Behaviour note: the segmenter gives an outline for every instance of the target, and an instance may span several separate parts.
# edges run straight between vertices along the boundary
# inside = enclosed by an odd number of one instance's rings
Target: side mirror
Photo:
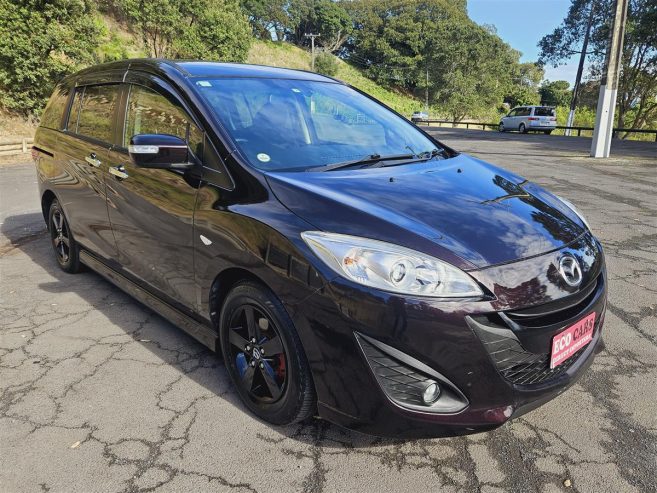
[[[189,149],[187,143],[179,137],[166,134],[139,134],[133,136],[130,140],[129,153],[134,163],[138,166],[146,168],[169,169],[182,169],[190,167],[193,165],[190,161]]]

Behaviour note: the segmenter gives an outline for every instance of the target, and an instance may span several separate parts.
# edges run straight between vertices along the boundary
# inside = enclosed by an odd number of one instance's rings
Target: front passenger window
[[[125,128],[123,142],[124,147],[128,147],[132,136],[140,134],[167,134],[179,137],[187,141],[192,151],[198,158],[202,158],[202,151],[203,135],[201,130],[192,122],[183,109],[174,104],[162,95],[154,91],[141,86],[131,85],[126,114]]]

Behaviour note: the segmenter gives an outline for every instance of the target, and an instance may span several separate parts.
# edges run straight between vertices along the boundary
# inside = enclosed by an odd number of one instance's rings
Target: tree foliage
[[[249,25],[236,0],[189,0],[185,2],[179,2],[175,0],[117,0],[118,5],[125,15],[140,31],[150,56],[177,58],[203,58],[227,61],[243,61],[248,53],[251,37]]]
[[[0,0],[0,106],[25,115],[32,113],[38,114],[52,91],[57,80],[85,65],[93,62],[100,27],[94,19],[93,14],[94,10],[92,2],[85,0],[58,0],[46,2],[35,0]]]
[[[509,90],[504,99],[512,108],[519,105],[532,105],[540,103],[539,86],[544,76],[544,70],[542,66],[536,63],[528,62],[527,63],[513,64],[512,83]]]
[[[540,100],[541,104],[552,106],[567,106],[570,104],[571,96],[570,85],[568,81],[560,80],[551,82],[546,80],[541,86],[539,90],[540,94]]]
[[[522,100],[529,98],[537,71],[531,72],[528,67],[521,69],[519,62],[520,54],[502,41],[492,28],[478,25],[468,18],[464,3],[444,0],[398,0],[386,3],[374,0],[356,0],[350,4],[349,9],[354,19],[355,30],[348,48],[350,61],[363,67],[370,76],[381,83],[397,86],[421,94],[428,88],[430,101],[455,120],[460,120],[467,116],[475,117],[501,104],[505,96],[525,90]]]
[[[630,0],[622,58],[622,65],[619,83],[617,106],[618,127],[643,128],[657,119],[657,0]],[[541,62],[556,65],[566,63],[569,57],[576,52],[582,41],[592,3],[595,14],[593,19],[589,55],[591,64],[590,79],[599,79],[602,72],[614,9],[612,0],[572,0],[568,14],[561,25],[540,41]]]
[[[336,57],[328,52],[322,52],[315,58],[315,68],[316,72],[332,77],[336,75],[338,71],[338,62],[336,59]]]

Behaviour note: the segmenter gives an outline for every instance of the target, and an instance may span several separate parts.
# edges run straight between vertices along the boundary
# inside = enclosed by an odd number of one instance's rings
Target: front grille
[[[526,310],[504,313],[492,313],[484,316],[468,317],[468,322],[479,337],[501,375],[511,383],[519,385],[535,385],[551,381],[566,373],[587,349],[588,345],[581,349],[571,357],[552,370],[549,365],[550,359],[549,347],[551,339],[558,331],[567,327],[568,323],[574,323],[579,316],[583,316],[592,310],[591,305],[602,287],[603,279],[600,275],[592,284],[570,299],[560,300]],[[539,329],[543,335],[540,346],[546,348],[548,352],[532,352],[523,346],[518,336],[529,337]],[[599,329],[599,319],[595,328],[594,337]]]

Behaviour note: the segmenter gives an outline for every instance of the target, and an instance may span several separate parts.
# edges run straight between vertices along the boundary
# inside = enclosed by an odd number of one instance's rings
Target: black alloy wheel
[[[277,401],[282,395],[286,387],[286,355],[280,335],[273,321],[256,306],[247,304],[234,311],[229,326],[230,358],[235,363],[240,379],[240,384],[254,401],[269,403]]]
[[[79,261],[79,248],[72,235],[64,213],[58,201],[54,200],[50,206],[48,227],[50,234],[53,249],[58,263],[61,269],[69,273],[75,273],[81,271],[81,265]]]
[[[220,324],[221,348],[227,370],[242,400],[250,410],[263,419],[274,424],[287,424],[300,421],[311,416],[315,409],[315,392],[308,364],[299,338],[285,309],[272,292],[263,286],[253,282],[244,282],[233,288],[227,296],[221,311]]]

